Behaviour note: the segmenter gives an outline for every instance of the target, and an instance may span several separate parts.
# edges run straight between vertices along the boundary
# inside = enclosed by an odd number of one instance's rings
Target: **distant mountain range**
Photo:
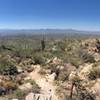
[[[0,36],[4,36],[15,35],[23,35],[21,34],[28,35],[34,35],[45,34],[49,35],[47,34],[53,34],[51,35],[56,34],[56,35],[59,34],[67,34],[65,35],[69,34],[67,35],[75,34],[73,35],[77,34],[81,34],[80,35],[84,34],[89,35],[89,34],[94,35],[100,35],[100,31],[82,31],[71,29],[0,29]]]

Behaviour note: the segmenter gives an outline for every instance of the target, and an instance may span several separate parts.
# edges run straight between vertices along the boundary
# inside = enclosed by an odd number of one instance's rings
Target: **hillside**
[[[54,39],[46,37],[42,38],[39,36],[38,38],[33,36],[28,36],[24,37],[23,34],[21,37],[17,36],[11,37],[2,37],[0,40],[0,100],[99,100],[100,96],[100,41],[99,37],[95,36],[93,37],[85,35],[81,35],[79,39],[79,34],[75,37],[71,37],[58,38]]]

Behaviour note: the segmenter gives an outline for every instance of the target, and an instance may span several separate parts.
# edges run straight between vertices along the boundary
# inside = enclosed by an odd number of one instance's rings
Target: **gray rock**
[[[54,81],[56,77],[56,73],[52,73],[52,74],[48,76],[48,77],[50,81]]]
[[[25,100],[52,100],[52,96],[43,94],[38,94],[30,93],[26,96]]]

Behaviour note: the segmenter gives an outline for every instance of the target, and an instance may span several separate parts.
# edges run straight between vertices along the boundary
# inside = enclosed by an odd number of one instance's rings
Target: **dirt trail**
[[[51,95],[53,99],[51,100],[58,100],[56,94],[56,86],[54,86],[54,83],[49,80],[48,75],[47,77],[43,77],[38,73],[39,69],[36,69],[36,70],[30,73],[29,75],[31,78],[32,79],[41,87],[41,94],[47,95]]]

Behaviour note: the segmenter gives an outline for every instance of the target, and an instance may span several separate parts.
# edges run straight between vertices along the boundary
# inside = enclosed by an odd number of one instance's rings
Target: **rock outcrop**
[[[26,96],[25,100],[53,100],[51,95],[47,95],[39,94],[30,93]]]

